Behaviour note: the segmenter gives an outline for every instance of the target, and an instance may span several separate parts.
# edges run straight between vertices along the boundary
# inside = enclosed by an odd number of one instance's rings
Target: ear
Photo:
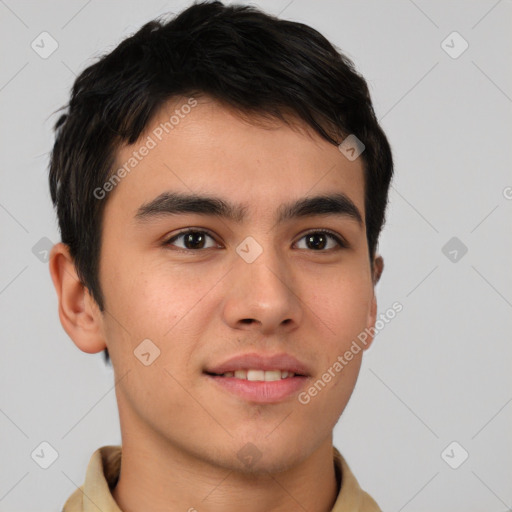
[[[50,253],[49,264],[49,269],[58,298],[59,304],[58,308],[60,321],[65,331],[81,351],[88,353],[97,353],[106,348],[102,327],[102,315],[96,303],[85,286],[79,280],[73,260],[70,255],[68,246],[62,243],[54,244]]]
[[[367,319],[366,332],[368,336],[365,341],[364,350],[368,349],[372,343],[374,338],[377,313],[377,302],[375,292],[375,287],[379,281],[383,271],[384,267],[383,259],[380,255],[376,255],[372,265],[372,282],[373,286],[372,288],[373,294],[370,308]]]

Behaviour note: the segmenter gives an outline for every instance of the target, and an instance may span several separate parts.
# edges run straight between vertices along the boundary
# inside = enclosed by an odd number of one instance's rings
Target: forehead
[[[361,157],[351,162],[343,156],[336,146],[323,139],[302,122],[295,120],[292,126],[278,120],[242,116],[212,99],[204,98],[182,98],[168,102],[148,125],[141,137],[133,144],[122,147],[117,154],[113,171],[125,170],[110,194],[106,210],[121,210],[124,217],[134,218],[142,205],[165,192],[176,192],[191,195],[217,197],[244,206],[244,219],[273,215],[285,205],[304,197],[343,193],[355,204],[364,221],[364,178]]]

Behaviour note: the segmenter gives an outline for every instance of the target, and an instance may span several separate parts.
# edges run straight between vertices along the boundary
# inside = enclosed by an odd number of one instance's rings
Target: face
[[[343,355],[362,331],[374,323],[375,304],[365,228],[363,166],[360,158],[350,162],[337,148],[309,131],[277,122],[256,123],[245,120],[213,101],[203,98],[190,108],[179,107],[188,101],[166,105],[136,144],[122,148],[117,155],[117,168],[131,169],[108,194],[103,223],[100,275],[106,311],[101,317],[101,327],[119,383],[116,388],[123,436],[173,448],[221,467],[245,470],[238,455],[257,446],[258,459],[247,471],[282,469],[300,460],[331,439],[332,430],[350,398],[360,368],[362,350],[328,380],[322,377]],[[206,373],[234,356],[249,354],[268,356],[288,354],[303,364],[302,376],[287,382],[241,382],[237,377],[215,377]],[[185,202],[160,201],[151,208],[147,205],[164,193],[217,198],[236,209],[230,215],[218,215],[202,203],[203,211]],[[284,207],[317,196],[336,196],[346,202],[327,202],[321,215],[318,204],[311,210]],[[161,127],[178,108],[180,114],[167,132]],[[319,378],[325,384],[308,394]]]

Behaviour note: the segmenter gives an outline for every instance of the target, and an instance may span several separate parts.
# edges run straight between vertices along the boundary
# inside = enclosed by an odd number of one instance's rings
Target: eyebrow
[[[229,202],[221,198],[194,194],[187,194],[175,192],[164,192],[152,200],[141,205],[134,218],[137,223],[144,223],[154,219],[172,215],[191,213],[223,218],[238,223],[244,222],[248,207],[242,204]],[[337,193],[302,198],[294,202],[281,205],[276,214],[276,223],[282,223],[292,219],[314,216],[336,215],[354,220],[362,227],[363,221],[360,211],[349,197],[342,193]]]

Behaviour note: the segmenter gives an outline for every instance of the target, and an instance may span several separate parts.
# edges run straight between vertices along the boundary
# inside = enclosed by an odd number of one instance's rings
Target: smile
[[[285,370],[268,370],[251,369],[247,370],[243,370],[229,371],[222,374],[211,374],[223,377],[233,377],[237,379],[252,381],[277,381],[283,379],[294,377],[296,374],[292,372]]]

